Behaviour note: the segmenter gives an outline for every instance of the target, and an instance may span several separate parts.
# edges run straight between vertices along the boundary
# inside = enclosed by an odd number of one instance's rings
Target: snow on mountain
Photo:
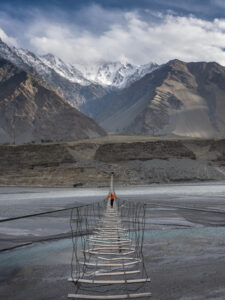
[[[59,58],[51,54],[44,55],[39,57],[35,55],[31,52],[27,50],[21,49],[13,48],[14,52],[28,65],[35,69],[38,74],[44,76],[42,75],[50,74],[52,69],[53,70],[62,77],[66,78],[68,80],[73,83],[78,83],[82,85],[89,85],[90,83],[89,81],[84,78],[79,70],[78,70],[73,66],[65,63]]]
[[[40,76],[44,79],[46,79],[46,76],[50,75],[53,70],[59,75],[73,83],[78,83],[84,86],[89,85],[92,83],[83,77],[82,73],[73,66],[65,63],[60,59],[51,54],[44,55],[39,57],[30,51],[25,49],[20,48],[10,47],[0,39],[0,56],[10,61],[19,67],[32,72],[34,71]]]
[[[81,84],[82,85],[89,85],[91,82],[89,80],[85,79],[81,72],[72,65],[64,63],[61,59],[57,57],[52,54],[48,54],[39,57],[42,62],[46,65],[51,68],[57,73],[61,76],[67,79],[72,82]]]
[[[77,68],[82,72],[84,77],[91,81],[99,84],[104,86],[117,88],[121,89],[127,87],[132,83],[158,68],[158,64],[151,63],[143,65],[134,65],[130,63],[126,62],[108,62],[110,63],[105,63],[93,65],[77,65]]]
[[[42,62],[36,55],[29,51],[24,49],[20,49],[13,47],[11,48],[1,40],[0,41],[0,56],[10,61],[16,65],[18,67],[32,72],[34,70],[40,75],[42,75],[50,72],[49,68],[43,63]]]
[[[151,63],[143,65],[135,65],[125,61],[119,62],[113,62],[97,63],[94,65],[78,65],[74,66],[64,62],[59,58],[51,54],[49,54],[38,56],[28,50],[13,47],[11,48],[0,39],[0,56],[9,60],[19,67],[38,75],[51,85],[55,79],[54,74],[55,73],[72,83],[76,83],[82,86],[88,86],[92,84],[97,84],[109,88],[117,88],[121,89],[129,86],[134,82],[142,78],[142,77],[158,68],[158,64]]]
[[[0,39],[0,55],[1,57],[10,61],[19,67],[23,67],[24,64],[22,59],[16,54],[13,48],[11,48],[5,43]]]
[[[14,47],[12,49],[17,56],[18,57],[28,66],[32,68],[34,70],[40,75],[44,75],[52,73],[48,66],[41,61],[40,58],[28,50],[27,50],[20,48],[19,49]]]
[[[74,67],[70,65],[66,64],[58,58],[50,54],[40,57],[36,55],[30,51],[23,49],[19,49],[14,47],[10,47],[0,39],[0,57],[10,61],[17,66],[17,67],[26,71],[42,80],[73,106],[79,109],[81,105],[90,99],[104,96],[106,92],[105,88],[99,85],[94,84],[84,78],[80,72]]]

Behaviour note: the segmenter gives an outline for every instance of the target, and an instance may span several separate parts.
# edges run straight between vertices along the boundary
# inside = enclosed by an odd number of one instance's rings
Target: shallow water
[[[41,243],[33,247],[26,247],[19,249],[5,252],[0,254],[0,272],[7,268],[18,267],[23,267],[27,265],[48,265],[56,262],[55,255],[59,255],[63,251],[68,249],[71,253],[72,243],[71,239],[61,239],[63,240]],[[57,264],[61,263],[57,258]]]
[[[72,244],[71,239],[62,239],[62,240],[40,243],[33,247],[25,247],[21,249],[10,251],[5,252],[0,254],[0,271],[8,267],[22,267],[26,265],[34,264],[42,265],[51,264],[56,261],[55,255],[59,255],[61,251],[67,251],[71,252]],[[204,227],[202,228],[181,229],[177,230],[155,230],[149,231],[148,229],[145,233],[145,244],[153,243],[161,239],[165,241],[169,239],[180,238],[188,238],[192,237],[193,239],[202,238],[214,239],[215,235],[219,239],[225,244],[225,227]],[[57,264],[61,263],[57,258]]]

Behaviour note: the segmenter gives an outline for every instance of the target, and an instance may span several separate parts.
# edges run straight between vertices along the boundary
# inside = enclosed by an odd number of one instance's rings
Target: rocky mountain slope
[[[177,60],[173,60],[137,81],[127,88],[98,100],[101,104],[95,107],[95,103],[90,103],[85,105],[92,105],[92,108],[86,108],[87,111],[95,108],[95,117],[106,130],[122,133],[131,134],[140,134],[170,136],[207,137],[225,137],[225,121],[224,117],[225,105],[225,68],[216,63],[207,63],[203,62],[191,63],[187,63]]]
[[[105,131],[91,119],[85,116],[74,108],[65,100],[52,90],[40,80],[34,77],[25,71],[18,68],[13,64],[7,60],[0,58],[0,142],[4,143],[8,142],[13,143],[19,143],[46,140],[75,140],[106,135]]]

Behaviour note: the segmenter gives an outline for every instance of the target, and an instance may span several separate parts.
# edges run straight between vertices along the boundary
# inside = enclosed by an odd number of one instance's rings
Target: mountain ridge
[[[10,61],[18,67],[45,81],[48,86],[53,89],[61,96],[67,100],[72,105],[78,109],[82,104],[90,99],[94,99],[102,96],[108,92],[105,89],[99,85],[91,83],[90,85],[82,85],[76,82],[72,82],[58,74],[54,69],[44,64],[42,60],[33,53],[28,50],[21,49],[19,50],[14,47],[10,48],[7,44],[0,40],[0,56]]]
[[[119,62],[101,64],[95,66],[94,74],[90,74],[90,67],[89,71],[81,70],[77,67],[64,62],[59,58],[52,54],[48,54],[40,56],[36,55],[30,51],[20,48],[10,47],[0,39],[0,55],[4,58],[9,60],[20,68],[44,80],[50,87],[54,89],[62,96],[70,102],[73,106],[82,111],[82,105],[86,102],[100,98],[111,92],[111,89],[121,89],[142,77],[147,73],[152,71],[158,67],[156,64],[150,63],[143,66],[137,66],[126,63],[125,65]]]
[[[224,82],[225,78],[225,68],[214,62],[192,62],[186,63],[176,59],[172,60],[165,64],[158,66],[150,63],[144,66],[134,66],[126,62],[108,62],[92,68],[90,74],[86,67],[86,82],[82,86],[83,73],[77,68],[65,63],[60,59],[50,54],[38,57],[30,51],[9,47],[4,43],[0,41],[0,53],[7,57],[19,67],[42,79],[52,89],[60,96],[65,98],[69,103],[83,113],[94,119],[108,131],[121,134],[139,135],[194,137],[210,138],[215,136],[219,138],[225,136],[225,124],[222,112],[225,108],[224,100],[225,96]],[[100,84],[94,84],[93,80],[104,82],[104,86]],[[79,78],[80,83],[74,82],[75,78]]]
[[[225,77],[225,68],[214,62],[196,62],[186,63],[176,59],[170,61],[151,73],[146,75],[141,79],[119,93],[115,93],[111,98],[105,98],[103,102],[100,106],[102,110],[97,112],[95,118],[106,130],[126,134],[140,134],[170,136],[209,137],[225,137],[225,132],[224,117],[222,113],[225,109],[225,89],[224,85]]]
[[[14,65],[8,60],[0,57],[0,143],[20,143],[45,140],[50,140],[54,141],[59,140],[76,140],[97,137],[106,135],[106,133],[97,123],[74,108],[70,104],[51,89],[41,80]]]
[[[84,76],[91,81],[104,86],[111,88],[121,89],[125,88],[129,86],[134,82],[145,76],[146,74],[150,73],[159,67],[157,64],[151,62],[147,64],[143,65],[137,65],[126,62],[114,61],[116,62],[106,62],[97,64],[90,66],[81,66],[77,65],[77,68],[80,69]]]

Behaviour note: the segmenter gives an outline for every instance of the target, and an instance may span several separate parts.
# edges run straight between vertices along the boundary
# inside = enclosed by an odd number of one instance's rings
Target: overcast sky
[[[99,0],[95,1],[83,0],[44,0],[22,0],[0,0],[0,37],[8,44],[28,49],[38,54],[53,53],[67,62],[74,64],[81,64],[94,63],[100,61],[111,61],[124,60],[137,64],[142,64],[150,62],[164,63],[172,59],[177,58],[186,61],[215,61],[225,66],[225,0],[219,0]]]

